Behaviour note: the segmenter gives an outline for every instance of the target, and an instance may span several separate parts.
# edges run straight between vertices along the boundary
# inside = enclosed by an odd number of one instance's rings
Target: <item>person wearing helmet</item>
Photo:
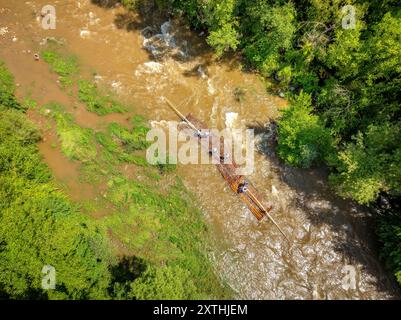
[[[229,160],[230,159],[230,155],[229,153],[225,153],[225,154],[220,156],[220,160],[221,162],[225,162]]]
[[[247,192],[249,184],[247,181],[245,181],[239,185],[238,188],[238,192],[239,194]]]
[[[209,131],[202,132],[202,130],[197,130],[199,131],[196,131],[195,135],[199,138],[205,138],[209,137],[210,133]]]

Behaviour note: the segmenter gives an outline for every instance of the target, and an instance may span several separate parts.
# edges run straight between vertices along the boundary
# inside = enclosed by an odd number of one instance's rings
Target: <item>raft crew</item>
[[[224,162],[230,159],[230,155],[229,153],[225,153],[225,155],[221,155],[216,147],[215,147],[210,151],[209,152],[211,156],[217,155],[215,156],[219,156],[220,162],[221,162],[225,163]]]
[[[208,131],[202,132],[202,130],[197,130],[195,134],[195,136],[196,136],[201,139],[204,138],[206,138],[210,136],[210,132]]]
[[[220,161],[223,162],[227,162],[225,161],[229,160],[230,156],[229,153],[225,153],[225,154],[220,156]]]
[[[248,190],[249,183],[246,181],[245,181],[239,185],[238,188],[237,192],[240,194],[243,193],[247,192]]]
[[[215,146],[214,148],[211,148],[213,149],[209,151],[209,152],[211,156],[216,155],[218,154],[218,150]]]

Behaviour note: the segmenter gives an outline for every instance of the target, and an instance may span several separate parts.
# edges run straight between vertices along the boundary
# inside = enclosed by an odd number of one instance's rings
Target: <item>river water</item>
[[[176,116],[163,102],[161,97],[166,96],[177,105],[184,114],[191,113],[208,124],[212,128],[255,128],[257,152],[255,156],[255,171],[250,177],[261,195],[274,205],[273,215],[290,239],[289,244],[268,220],[259,224],[249,211],[229,189],[213,165],[190,165],[178,167],[178,173],[188,188],[195,194],[214,239],[209,255],[220,278],[232,287],[238,299],[384,299],[400,297],[396,284],[380,264],[373,231],[370,227],[372,218],[370,210],[334,196],[327,184],[327,173],[325,169],[305,170],[291,168],[282,164],[275,155],[272,132],[267,125],[269,118],[277,118],[280,109],[287,105],[286,100],[267,94],[265,85],[257,75],[242,70],[237,58],[230,58],[218,62],[205,44],[204,35],[193,32],[176,20],[160,19],[154,12],[127,13],[123,8],[111,5],[116,1],[52,1],[57,13],[56,30],[44,30],[41,26],[40,10],[48,1],[0,1],[0,57],[15,75],[20,97],[29,95],[41,104],[56,101],[69,105],[73,104],[71,97],[59,89],[56,76],[50,74],[45,63],[34,61],[33,54],[41,50],[49,37],[63,42],[68,49],[79,57],[87,73],[116,92],[121,99],[135,106],[131,112],[145,114],[152,126],[165,126],[167,120],[177,120]],[[55,138],[54,133],[47,133],[46,138],[40,145],[41,152],[57,178],[65,180],[74,198],[91,197],[93,193],[90,186],[77,181],[76,167],[51,145]],[[95,128],[109,121],[125,122],[128,115],[112,115],[102,118],[85,111],[84,107],[79,105],[71,109],[80,125]]]

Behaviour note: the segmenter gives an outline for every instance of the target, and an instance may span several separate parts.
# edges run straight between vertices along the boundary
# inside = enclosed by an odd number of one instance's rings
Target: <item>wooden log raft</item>
[[[195,134],[198,138],[199,142],[203,147],[216,161],[218,169],[233,191],[236,192],[258,220],[262,220],[266,216],[267,216],[289,243],[289,239],[272,216],[269,211],[273,210],[271,206],[266,206],[260,201],[260,197],[257,193],[255,188],[242,176],[237,174],[237,166],[232,156],[231,152],[226,151],[224,139],[223,137],[214,137],[212,133],[207,128],[205,124],[197,119],[193,115],[184,116],[167,98],[163,97],[163,99],[170,107],[185,123],[185,127],[194,130]],[[220,139],[220,148],[218,149],[214,147],[216,139]]]
[[[199,142],[204,149],[215,159],[217,168],[223,177],[231,188],[233,192],[235,192],[246,205],[259,222],[272,210],[272,206],[265,206],[262,201],[260,196],[252,183],[246,180],[245,177],[236,173],[238,167],[232,156],[231,150],[229,151],[225,147],[224,137],[217,137],[212,134],[204,123],[194,117],[194,116],[190,114],[185,118],[196,127],[202,133],[198,137]],[[239,192],[240,188],[245,182],[247,185],[247,192]],[[220,148],[216,150],[216,144],[212,141],[216,141],[216,139],[220,139]],[[183,124],[182,128],[193,128],[185,124]]]

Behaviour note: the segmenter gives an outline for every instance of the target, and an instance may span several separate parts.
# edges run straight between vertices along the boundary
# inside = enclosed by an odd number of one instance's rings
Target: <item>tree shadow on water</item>
[[[372,279],[367,280],[380,291],[396,298],[401,297],[401,292],[393,276],[380,261],[379,254],[379,245],[375,229],[377,214],[370,208],[360,205],[353,200],[341,198],[331,187],[329,181],[330,169],[324,166],[316,167],[311,169],[295,168],[283,163],[276,153],[278,139],[277,130],[278,126],[275,121],[270,120],[267,124],[257,123],[247,127],[255,130],[255,135],[261,137],[258,140],[257,149],[269,162],[274,173],[280,181],[294,191],[294,195],[287,207],[300,209],[305,215],[312,227],[311,236],[316,238],[318,234],[313,234],[314,230],[319,234],[323,226],[328,226],[327,237],[324,241],[329,240],[335,251],[341,254],[344,258],[344,264],[359,265],[364,274],[373,275]],[[297,226],[293,226],[295,234]],[[359,280],[365,282],[364,278]]]
[[[109,9],[114,8],[119,5],[121,4],[121,0],[91,0],[91,3],[96,5],[100,7]]]

